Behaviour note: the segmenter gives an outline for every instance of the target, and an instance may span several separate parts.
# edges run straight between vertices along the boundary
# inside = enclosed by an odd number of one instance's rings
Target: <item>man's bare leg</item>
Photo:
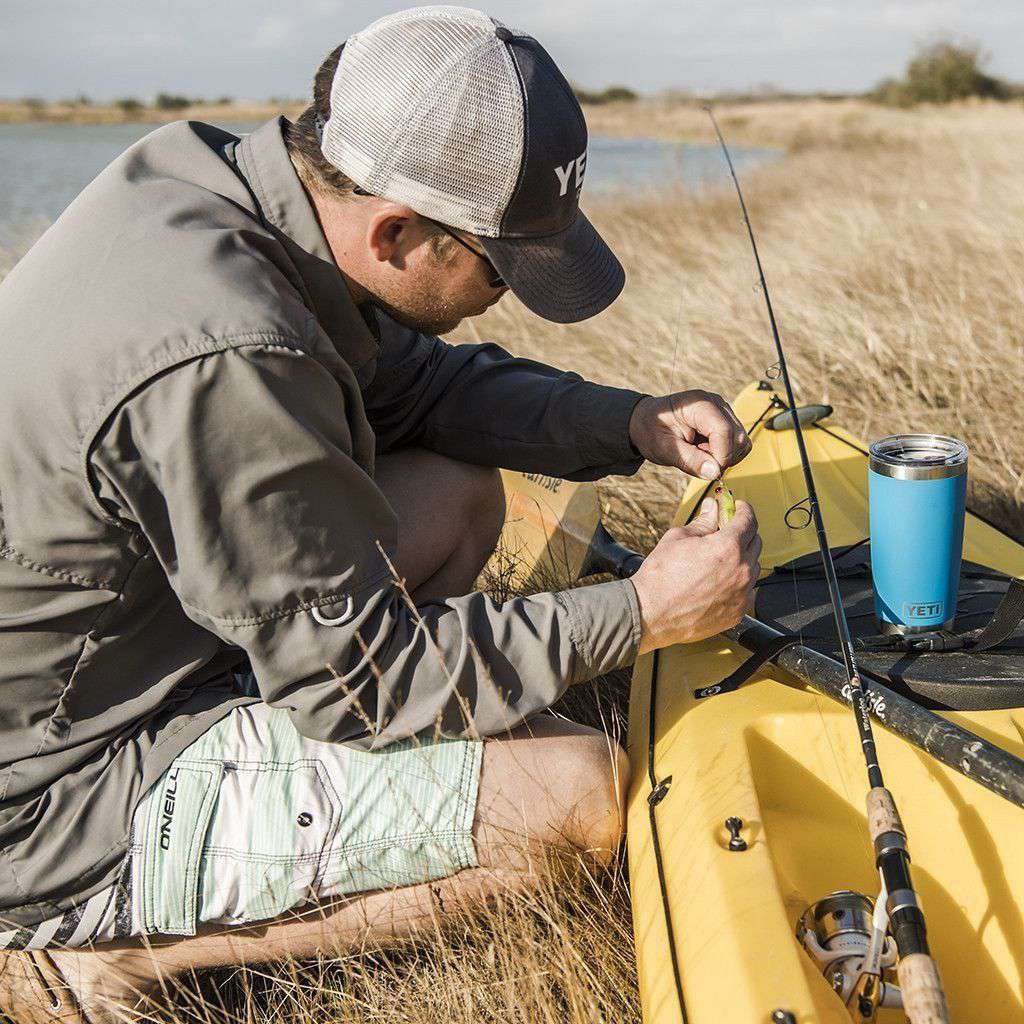
[[[399,940],[433,925],[447,914],[473,908],[491,895],[538,885],[545,869],[544,848],[554,844],[576,849],[603,863],[609,859],[622,837],[627,770],[624,752],[601,732],[542,715],[504,737],[492,737],[485,742],[474,830],[479,866],[446,878],[405,888],[361,893],[254,927],[204,928],[197,936],[180,939],[126,940],[79,952],[55,952],[54,959],[95,1023],[105,1019],[104,1003],[131,1003],[133,990],[143,993],[170,986],[174,977],[192,969],[338,954]],[[377,480],[400,514],[400,538],[397,567],[417,602],[468,592],[497,540],[505,506],[497,472],[459,463],[415,448],[381,459]]]
[[[174,979],[205,968],[341,955],[389,944],[433,929],[449,915],[474,909],[491,896],[535,887],[543,881],[548,860],[543,853],[550,845],[576,850],[599,863],[608,862],[620,842],[624,825],[624,796],[629,777],[624,752],[601,732],[542,715],[503,738],[486,739],[474,830],[479,865],[448,877],[400,889],[374,891],[339,899],[253,927],[205,927],[195,937],[121,940],[86,951],[53,952],[53,957],[92,1024],[119,1019],[114,1008],[133,1005],[138,997],[174,989]]]
[[[399,514],[399,542],[396,565],[417,604],[471,592],[476,578],[497,544],[505,514],[505,501],[500,474],[495,469],[467,464],[418,448],[409,448],[380,457],[375,474],[376,482]]]

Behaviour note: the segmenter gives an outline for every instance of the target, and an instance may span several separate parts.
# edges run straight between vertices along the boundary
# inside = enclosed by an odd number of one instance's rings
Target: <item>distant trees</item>
[[[580,103],[598,105],[616,102],[633,102],[639,98],[635,91],[625,86],[619,85],[612,85],[600,91],[591,91],[574,84],[572,89]]]
[[[1008,99],[1014,92],[1008,83],[984,71],[989,57],[977,43],[939,40],[922,47],[912,56],[902,79],[885,79],[869,95],[877,101],[888,105],[909,106],[918,103],[945,103],[974,97]]]
[[[144,103],[133,97],[124,97],[115,101],[115,106],[121,110],[125,114],[130,116],[137,113],[143,109]]]
[[[202,102],[197,100],[195,101],[183,95],[179,95],[160,92],[155,98],[154,105],[157,109],[164,110],[180,110],[189,107],[195,102]]]

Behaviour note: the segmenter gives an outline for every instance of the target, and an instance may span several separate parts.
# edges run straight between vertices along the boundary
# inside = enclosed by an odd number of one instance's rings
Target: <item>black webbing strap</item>
[[[866,650],[879,651],[935,652],[965,650],[981,652],[998,646],[1010,637],[1024,621],[1024,578],[1013,578],[992,617],[985,627],[958,634],[947,631],[917,634],[891,634],[858,640],[858,646]]]
[[[750,679],[762,666],[773,659],[785,649],[803,642],[800,635],[787,635],[774,638],[760,651],[753,654],[738,667],[734,672],[718,683],[694,690],[694,698],[699,700],[725,693],[734,692]]]

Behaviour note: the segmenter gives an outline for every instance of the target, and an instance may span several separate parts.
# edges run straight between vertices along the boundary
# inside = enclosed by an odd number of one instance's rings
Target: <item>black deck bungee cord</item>
[[[808,496],[807,500],[815,530],[835,620],[835,624],[868,775],[868,821],[887,904],[889,922],[899,955],[898,971],[903,992],[905,1013],[912,1024],[949,1024],[948,1010],[937,969],[928,949],[925,920],[913,886],[905,832],[891,793],[886,789],[878,759],[868,705],[857,666],[854,648],[823,520],[779,330],[749,214],[730,153],[711,106],[705,107],[732,177],[752,249],[765,302],[796,439]]]

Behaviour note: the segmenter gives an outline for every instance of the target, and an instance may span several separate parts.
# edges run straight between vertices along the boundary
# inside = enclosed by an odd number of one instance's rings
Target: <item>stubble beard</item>
[[[401,325],[426,335],[443,335],[453,331],[461,324],[464,316],[443,318],[445,311],[443,306],[433,309],[425,309],[421,312],[400,309],[381,297],[374,297],[373,302],[391,318]]]

